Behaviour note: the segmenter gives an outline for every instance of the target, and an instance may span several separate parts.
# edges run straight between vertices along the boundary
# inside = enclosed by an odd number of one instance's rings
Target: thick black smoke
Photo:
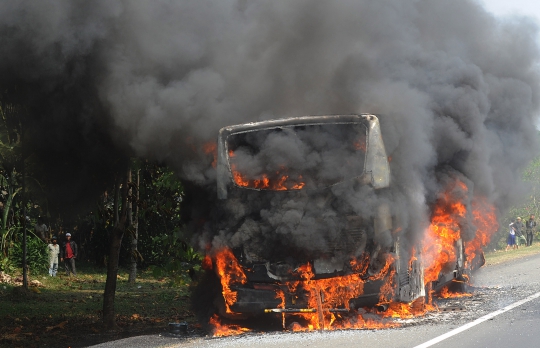
[[[474,192],[486,196],[503,211],[521,196],[520,171],[538,152],[536,117],[538,110],[538,69],[537,24],[525,18],[498,19],[487,13],[475,0],[286,1],[113,1],[23,0],[0,2],[0,84],[2,97],[28,106],[27,122],[33,127],[31,139],[60,195],[67,199],[85,194],[88,182],[100,182],[128,153],[168,162],[175,167],[183,178],[204,187],[215,187],[215,171],[202,145],[215,140],[219,127],[264,119],[306,115],[343,114],[367,112],[381,115],[382,132],[391,161],[393,190],[384,197],[372,198],[390,201],[406,229],[421,231],[428,220],[429,207],[444,184],[443,175],[463,175],[474,187]],[[349,207],[369,217],[369,192],[359,190],[340,195]],[[268,221],[283,213],[278,208],[268,210]],[[225,241],[234,238],[225,232]],[[296,210],[287,206],[290,216]]]

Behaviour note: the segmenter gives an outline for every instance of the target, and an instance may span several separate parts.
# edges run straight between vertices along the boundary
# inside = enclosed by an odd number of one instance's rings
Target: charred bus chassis
[[[426,291],[420,246],[401,240],[402,233],[396,233],[397,222],[389,203],[379,203],[368,218],[350,213],[334,216],[337,225],[341,226],[340,233],[333,239],[329,237],[322,249],[302,250],[301,246],[290,247],[291,257],[283,253],[276,257],[267,257],[267,250],[250,250],[248,246],[242,245],[231,249],[246,278],[244,282],[233,282],[227,286],[235,293],[234,301],[228,302],[228,311],[220,310],[222,316],[247,315],[257,315],[263,313],[303,313],[321,310],[338,312],[361,306],[374,305],[381,301],[384,284],[393,284],[392,292],[384,300],[410,303],[426,295]],[[315,204],[332,188],[345,182],[353,182],[358,186],[367,185],[377,192],[382,192],[390,187],[390,168],[381,132],[378,117],[370,114],[354,115],[310,116],[265,121],[225,127],[219,131],[217,157],[217,196],[222,201],[244,199],[246,192],[266,198],[287,195],[292,196],[310,193],[310,204]],[[304,172],[288,175],[299,180],[278,187],[264,186],[270,179],[242,174],[251,170],[238,168],[244,163],[238,157],[250,141],[254,142],[268,138],[276,132],[284,132],[294,137],[302,131],[311,130],[318,132],[335,128],[341,130],[345,129],[348,135],[343,137],[343,141],[352,140],[357,132],[360,140],[355,146],[354,158],[358,165],[351,163],[354,172],[347,176],[329,179],[322,174],[314,174],[313,184],[298,181],[306,177]],[[351,290],[347,299],[329,304],[322,291],[315,291],[307,284],[312,281],[336,282],[348,277],[353,279],[347,287],[359,286]],[[448,277],[440,278],[440,285],[462,276],[460,268],[457,264]],[[361,267],[337,260],[362,260],[366,263]],[[306,264],[311,265],[309,280],[299,269]],[[255,158],[254,152],[263,152],[258,148],[245,158]],[[389,266],[385,274],[381,273],[385,266]],[[387,240],[386,244],[377,241],[381,240]],[[236,226],[226,226],[230,230]]]

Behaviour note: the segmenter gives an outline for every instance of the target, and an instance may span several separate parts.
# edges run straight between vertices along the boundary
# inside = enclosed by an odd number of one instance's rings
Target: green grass
[[[498,264],[515,259],[536,254],[540,253],[540,243],[533,243],[531,247],[521,246],[517,250],[510,249],[507,251],[503,250],[499,250],[485,253],[486,265],[493,265]]]
[[[70,278],[60,273],[56,278],[43,274],[30,276],[30,280],[38,280],[44,285],[35,292],[31,291],[27,293],[12,285],[0,284],[0,346],[27,347],[56,346],[59,344],[74,347],[97,343],[116,338],[102,333],[100,322],[103,300],[103,292],[106,278],[105,269],[81,267],[77,278]],[[136,284],[128,284],[127,274],[121,271],[117,280],[117,286],[115,304],[118,325],[124,329],[123,336],[129,336],[131,331],[140,334],[147,332],[157,332],[166,330],[169,321],[185,321],[194,323],[195,319],[189,309],[189,297],[187,284],[172,287],[167,279],[156,279],[148,272],[139,273]]]

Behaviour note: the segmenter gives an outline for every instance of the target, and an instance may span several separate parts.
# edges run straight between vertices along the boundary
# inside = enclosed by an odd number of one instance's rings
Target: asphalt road
[[[540,346],[540,324],[539,320],[540,314],[540,300],[537,298],[511,310],[479,324],[478,325],[433,345],[430,347],[447,348],[459,346],[460,348],[477,347],[536,347]]]
[[[465,298],[437,300],[441,311],[430,313],[423,317],[398,321],[401,327],[392,329],[372,330],[352,330],[297,333],[286,332],[252,333],[240,336],[223,338],[165,335],[142,336],[104,343],[92,347],[97,348],[122,347],[166,347],[170,348],[213,347],[296,347],[331,348],[342,346],[366,346],[371,348],[406,347],[441,347],[536,347],[540,345],[540,254],[497,265],[483,267],[474,278],[474,296]],[[454,336],[446,337],[458,331]],[[444,310],[457,308],[461,310]],[[430,340],[441,340],[436,343]],[[475,324],[475,320],[482,321]]]

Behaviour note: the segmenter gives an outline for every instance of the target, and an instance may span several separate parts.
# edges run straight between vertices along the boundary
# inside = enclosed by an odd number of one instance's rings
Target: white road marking
[[[431,346],[444,340],[484,322],[493,318],[514,308],[540,297],[540,292],[534,294],[529,296],[524,299],[509,305],[501,309],[481,317],[472,322],[469,323],[428,341],[424,343],[414,347],[415,348],[426,348]]]

